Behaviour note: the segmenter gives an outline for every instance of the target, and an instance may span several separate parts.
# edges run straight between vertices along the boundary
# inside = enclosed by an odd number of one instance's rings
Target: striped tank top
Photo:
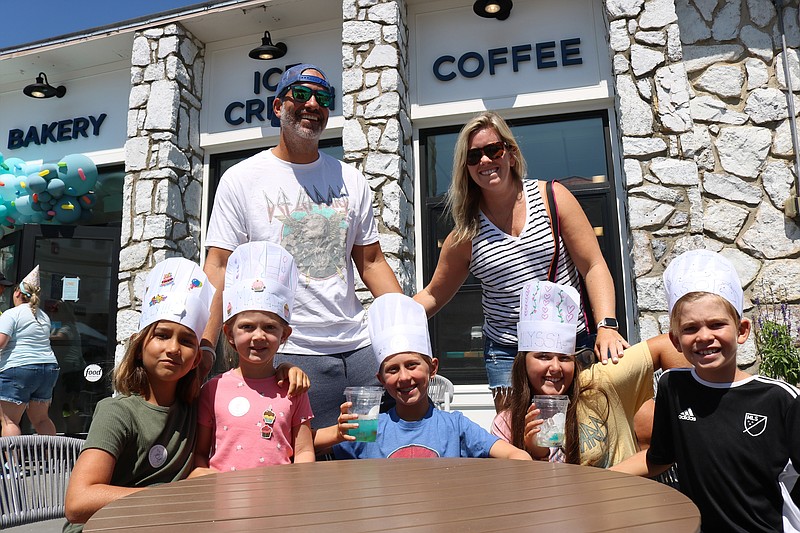
[[[472,256],[468,270],[481,281],[484,319],[484,334],[496,342],[506,345],[517,345],[517,323],[519,319],[519,299],[522,286],[533,280],[547,280],[548,270],[554,251],[554,244],[550,222],[536,179],[524,179],[523,186],[526,208],[526,222],[519,237],[512,237],[495,226],[481,210],[479,233],[472,241]],[[578,272],[564,244],[563,239],[559,238],[558,265],[556,283],[573,286],[580,292]],[[578,334],[586,330],[585,324],[582,319],[578,325]]]

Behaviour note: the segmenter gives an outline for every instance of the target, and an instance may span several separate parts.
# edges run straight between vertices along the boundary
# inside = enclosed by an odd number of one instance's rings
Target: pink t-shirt
[[[201,392],[198,423],[214,430],[214,438],[209,465],[219,471],[238,470],[267,465],[288,464],[294,455],[293,428],[310,420],[313,416],[307,393],[287,399],[287,388],[277,386],[277,378],[247,379],[240,377],[235,369],[214,378],[204,385]]]

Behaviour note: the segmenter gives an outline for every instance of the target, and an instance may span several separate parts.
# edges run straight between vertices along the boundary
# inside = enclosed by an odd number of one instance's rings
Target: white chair
[[[79,454],[84,441],[76,438],[59,436],[25,435],[0,438],[0,529],[65,517],[64,498],[70,474]]]
[[[436,408],[445,411],[451,411],[450,407],[454,394],[454,385],[449,379],[437,374],[431,378],[429,385],[428,393]]]

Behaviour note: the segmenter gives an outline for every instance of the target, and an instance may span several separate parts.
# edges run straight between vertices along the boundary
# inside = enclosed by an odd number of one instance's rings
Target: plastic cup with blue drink
[[[358,424],[358,428],[348,430],[348,434],[355,437],[358,442],[375,442],[377,435],[380,405],[384,390],[382,387],[347,387],[344,392],[347,401],[351,403],[350,413],[358,415],[358,419],[351,422]]]
[[[565,431],[566,415],[569,402],[569,397],[565,395],[534,395],[533,402],[540,411],[539,418],[545,420],[540,427],[540,431],[536,436],[536,445],[543,447],[548,447],[563,446],[565,441]]]

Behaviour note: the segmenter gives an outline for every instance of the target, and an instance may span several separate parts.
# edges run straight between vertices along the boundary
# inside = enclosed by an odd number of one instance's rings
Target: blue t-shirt
[[[36,318],[32,313],[29,304],[22,304],[8,310],[0,315],[0,332],[10,337],[7,343],[0,353],[0,372],[10,368],[26,365],[53,363],[58,362],[51,348],[50,339],[50,333],[51,323],[49,317],[41,309],[37,309]]]
[[[336,459],[372,458],[466,457],[488,457],[491,448],[500,438],[491,434],[459,412],[447,412],[436,409],[431,405],[423,419],[416,421],[406,421],[399,418],[394,408],[379,416],[377,441],[373,443],[347,441],[334,446],[333,451]]]

